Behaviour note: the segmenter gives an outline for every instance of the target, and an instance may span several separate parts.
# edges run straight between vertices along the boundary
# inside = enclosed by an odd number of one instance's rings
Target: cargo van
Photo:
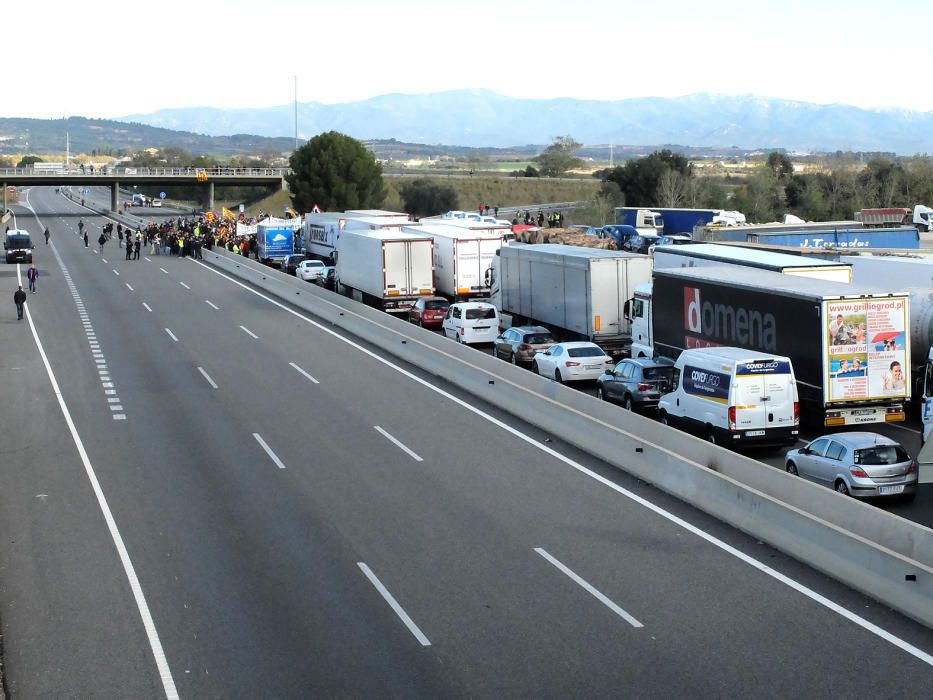
[[[658,406],[660,422],[698,434],[711,442],[725,446],[748,444],[792,445],[797,441],[799,430],[799,407],[797,389],[792,364],[789,358],[735,347],[707,347],[684,350],[675,362],[670,392],[661,396]]]
[[[26,230],[11,229],[6,232],[4,244],[5,255],[7,263],[29,263],[33,262],[33,247],[30,235]]]
[[[448,309],[442,324],[444,335],[465,344],[494,342],[499,333],[499,316],[496,307],[491,304],[482,302],[464,302],[451,304]]]

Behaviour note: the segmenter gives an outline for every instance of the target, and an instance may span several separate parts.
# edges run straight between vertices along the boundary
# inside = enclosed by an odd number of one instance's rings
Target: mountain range
[[[852,151],[889,151],[904,155],[933,152],[933,113],[893,108],[867,109],[841,104],[825,105],[750,95],[730,96],[700,93],[674,98],[643,97],[614,101],[568,99],[515,99],[486,90],[461,90],[426,94],[390,94],[342,104],[298,103],[298,134],[303,139],[334,129],[359,139],[394,139],[413,143],[503,148],[523,144],[548,144],[557,136],[568,135],[585,144],[680,144],[702,147],[737,147],[743,149],[782,149],[813,152]],[[266,137],[295,136],[294,105],[235,109],[204,107],[168,109],[119,117],[121,121],[208,135],[253,134]]]

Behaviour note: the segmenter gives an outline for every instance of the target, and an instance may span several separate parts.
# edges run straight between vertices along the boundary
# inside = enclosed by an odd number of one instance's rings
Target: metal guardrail
[[[210,178],[226,176],[231,177],[260,177],[281,178],[291,173],[290,168],[235,168],[217,167],[197,168],[193,167],[171,168],[130,167],[110,168],[97,168],[93,171],[87,168],[83,171],[79,168],[71,168],[58,169],[12,168],[0,168],[0,177],[9,176],[70,176],[83,178],[94,177],[112,177],[116,175],[128,177],[139,176],[195,176],[200,172],[205,174]]]

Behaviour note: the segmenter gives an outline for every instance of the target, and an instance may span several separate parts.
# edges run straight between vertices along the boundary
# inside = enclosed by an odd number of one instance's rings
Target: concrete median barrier
[[[330,324],[398,358],[446,380],[465,391],[486,401],[661,489],[928,626],[933,627],[933,530],[929,529],[811,483],[538,376],[393,317],[237,255],[204,250],[204,262],[305,311],[325,325]]]

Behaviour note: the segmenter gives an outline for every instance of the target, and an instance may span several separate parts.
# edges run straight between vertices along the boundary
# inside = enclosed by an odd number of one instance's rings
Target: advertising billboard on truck
[[[893,297],[889,299],[867,299],[824,301],[823,319],[828,319],[824,340],[825,352],[829,359],[825,367],[824,398],[826,403],[862,400],[905,398],[909,397],[909,388],[906,383],[910,358],[910,337],[907,298]]]

